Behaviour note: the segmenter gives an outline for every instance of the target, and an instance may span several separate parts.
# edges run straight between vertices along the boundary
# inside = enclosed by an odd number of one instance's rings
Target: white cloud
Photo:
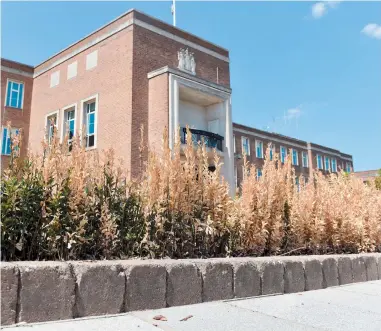
[[[319,2],[315,3],[312,7],[312,14],[313,18],[318,19],[325,15],[327,13],[328,9],[332,9],[337,8],[341,1],[325,1],[323,2]]]
[[[339,5],[341,1],[327,1],[326,4],[331,8],[335,8]]]
[[[381,25],[376,24],[374,23],[370,23],[372,24],[367,24],[362,30],[361,32],[368,36],[372,38],[381,39]]]
[[[299,118],[302,112],[300,105],[299,107],[288,109],[285,115],[284,114],[284,119],[286,120],[290,120]]]
[[[326,13],[327,9],[326,5],[322,2],[318,2],[312,6],[312,16],[317,19],[320,18]]]

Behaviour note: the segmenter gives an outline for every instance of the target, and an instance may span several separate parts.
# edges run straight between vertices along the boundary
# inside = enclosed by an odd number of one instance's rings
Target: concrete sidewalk
[[[206,303],[155,310],[141,311],[117,315],[35,324],[27,324],[5,328],[8,330],[21,331],[71,331],[146,331],[169,330],[184,331],[216,330],[243,331],[249,330],[264,331],[280,331],[338,330],[349,331],[370,330],[381,331],[381,281],[372,281],[370,282],[353,284],[321,290],[282,295]],[[168,321],[157,321],[152,318],[158,315],[163,315]],[[185,321],[181,321],[184,317],[190,317]]]

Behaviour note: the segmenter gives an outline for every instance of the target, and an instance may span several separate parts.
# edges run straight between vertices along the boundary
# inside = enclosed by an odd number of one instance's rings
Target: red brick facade
[[[25,86],[23,110],[17,110],[2,106],[2,124],[12,120],[12,126],[24,129],[24,147],[22,151],[25,155],[27,144],[31,151],[39,151],[46,130],[47,114],[58,113],[58,130],[63,128],[66,107],[75,107],[76,132],[82,128],[86,114],[83,101],[93,96],[97,101],[96,124],[96,148],[100,150],[113,147],[118,157],[122,158],[134,178],[140,173],[141,161],[146,160],[147,154],[140,155],[140,128],[144,126],[144,141],[156,150],[160,147],[163,128],[169,126],[170,91],[169,84],[169,74],[165,72],[149,79],[148,74],[163,67],[178,68],[178,50],[186,48],[192,53],[197,64],[194,77],[204,84],[230,92],[229,52],[225,49],[137,11],[131,10],[110,23],[48,59],[34,68],[2,59],[1,86],[1,98],[5,98],[6,82],[8,78],[24,82]],[[274,143],[276,154],[281,146],[299,149],[299,164],[296,168],[298,174],[308,176],[310,169],[302,166],[302,151],[308,152],[313,161],[315,152],[322,148],[328,153],[339,155],[352,159],[350,155],[344,155],[338,151],[312,144],[313,151],[306,142],[234,124],[233,129],[235,137],[236,155],[235,161],[238,177],[242,179],[242,160],[238,157],[242,152],[241,136],[250,138],[250,161],[261,167],[263,161],[255,156],[255,139],[261,140],[265,149],[270,140]],[[9,157],[2,156],[3,166]],[[342,160],[338,158],[338,167]]]
[[[322,172],[327,173],[332,172],[332,159],[336,160],[337,171],[346,170],[347,163],[353,172],[353,165],[352,156],[334,149],[285,136],[244,126],[239,124],[233,123],[233,130],[235,141],[235,159],[236,173],[238,185],[242,181],[243,173],[243,162],[242,137],[249,138],[250,155],[247,155],[247,160],[261,170],[265,158],[257,157],[256,152],[256,141],[263,143],[263,155],[266,155],[266,150],[271,143],[274,153],[281,154],[281,147],[286,147],[287,155],[292,158],[292,152],[296,150],[296,162],[293,162],[296,176],[302,176],[305,178],[311,177],[312,169],[317,169],[317,156],[320,155],[322,159]],[[325,170],[325,158],[329,159],[329,170]],[[303,151],[309,160],[305,163],[303,162]]]
[[[2,128],[6,126],[9,121],[13,128],[22,129],[23,142],[24,142],[20,151],[22,156],[26,154],[27,148],[26,142],[29,140],[29,127],[31,111],[31,105],[33,85],[33,67],[27,65],[4,59],[1,59],[1,120]],[[7,107],[6,104],[6,96],[8,80],[19,82],[24,84],[23,102],[21,108]],[[9,161],[9,156],[3,155],[1,157],[2,168],[6,167]]]

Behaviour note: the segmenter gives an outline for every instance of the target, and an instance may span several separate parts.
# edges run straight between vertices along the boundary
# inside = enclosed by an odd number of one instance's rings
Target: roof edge
[[[31,65],[17,61],[16,61],[2,57],[0,59],[1,63],[4,59],[4,61],[8,61],[16,64],[26,66],[34,70],[35,67]]]
[[[210,44],[225,51],[229,53],[229,51],[228,49],[216,44],[211,42],[196,35],[180,28],[176,26],[173,26],[167,22],[164,21],[153,16],[147,14],[141,11],[135,9],[131,10],[147,17],[162,23],[167,25],[178,30],[182,32],[190,35],[199,39],[200,40]]]
[[[36,65],[34,68],[38,68],[37,67],[42,65],[46,62],[57,56],[63,52],[89,37],[103,29],[110,25],[116,21],[127,15],[132,12],[136,10],[134,9],[130,9],[109,22],[105,24],[97,29],[88,34],[82,38],[73,43],[56,53],[46,59],[42,62]]]
[[[168,23],[153,16],[147,14],[141,11],[132,8],[120,15],[114,19],[95,30],[73,43],[56,53],[46,59],[42,62],[34,66],[34,70],[48,61],[59,55],[70,48],[76,45],[82,41],[88,38],[122,18],[131,13],[137,13],[159,22],[191,36],[209,44],[213,46],[221,49],[229,54],[229,50],[197,36],[196,35],[174,26],[172,26]]]

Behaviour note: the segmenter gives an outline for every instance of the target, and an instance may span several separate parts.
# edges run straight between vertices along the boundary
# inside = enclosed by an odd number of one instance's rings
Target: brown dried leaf
[[[181,319],[179,320],[181,321],[186,321],[191,318],[193,317],[193,315],[189,315]]]
[[[154,320],[167,321],[167,318],[165,316],[161,315],[158,315],[153,317]]]

